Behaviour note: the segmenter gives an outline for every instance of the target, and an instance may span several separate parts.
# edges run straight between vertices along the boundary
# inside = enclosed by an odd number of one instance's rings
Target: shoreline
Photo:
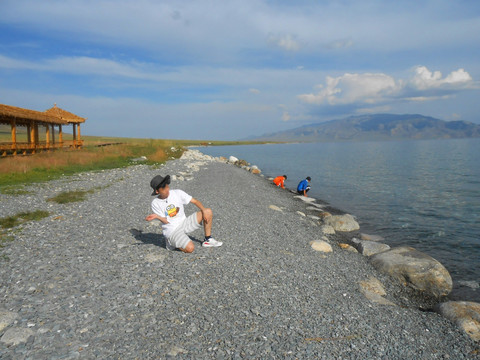
[[[476,334],[474,338],[479,339],[480,323],[480,304],[476,302],[462,299],[461,292],[455,292],[452,286],[452,290],[446,295],[440,297],[427,295],[419,291],[413,290],[409,295],[412,301],[423,311],[438,311],[439,306],[443,303],[466,303],[473,304],[474,308],[470,308],[468,311],[476,313],[474,322],[477,324],[474,326]],[[375,244],[380,244],[385,239],[378,235],[362,233],[360,223],[357,230],[334,232],[332,236],[324,236],[328,233],[323,233],[325,241],[331,240],[341,245],[348,245],[351,251],[351,246],[359,243],[363,239],[369,240],[374,239]],[[316,208],[308,207],[305,212],[318,213],[320,209],[321,212],[333,215],[347,215],[352,216],[347,212],[336,207],[331,206],[326,200],[309,197],[304,202],[310,205],[321,205]],[[266,177],[256,165],[252,165],[245,159],[238,159],[231,155],[229,159],[223,157],[215,158],[227,163],[234,165],[254,174],[258,175],[265,179],[271,185],[275,187],[272,182],[274,178],[273,176]],[[287,191],[293,197],[301,198],[304,196],[299,196],[296,191],[287,187],[283,189],[279,188],[277,189]],[[436,259],[432,258],[440,267],[444,268],[445,273],[449,277],[448,270],[439,262]],[[390,250],[390,246],[385,245],[385,247],[375,251],[381,252]],[[310,216],[322,224],[322,219],[310,214]],[[368,258],[376,253],[363,253]],[[468,315],[469,321],[473,320]],[[420,252],[416,252],[417,254],[424,254]],[[201,153],[205,156],[211,156]]]
[[[386,196],[382,194],[370,196],[368,192],[375,188],[376,181],[369,183],[363,182],[357,186],[352,182],[352,174],[348,173],[338,181],[345,186],[345,191],[353,196],[352,201],[344,195],[340,187],[333,182],[332,169],[326,164],[325,188],[322,188],[318,172],[314,170],[307,174],[314,176],[314,183],[310,195],[340,210],[355,215],[362,223],[362,232],[377,234],[385,238],[385,243],[393,247],[404,246],[412,246],[437,259],[447,268],[453,279],[453,289],[449,296],[450,300],[464,300],[480,302],[480,296],[477,272],[475,269],[475,256],[477,252],[473,240],[477,225],[469,226],[470,216],[466,214],[457,221],[458,213],[462,213],[463,209],[454,214],[455,206],[451,210],[450,218],[441,201],[429,200],[423,201],[424,206],[413,199],[404,198],[400,196],[398,201],[390,199],[400,190],[396,187],[381,191],[389,191]],[[303,171],[295,163],[291,155],[296,153],[295,149],[291,150],[280,148],[271,150],[235,147],[230,150],[226,146],[219,149],[204,149],[206,153],[215,156],[226,156],[230,154],[251,161],[262,168],[265,174],[274,177],[281,173],[294,174]],[[278,157],[274,157],[276,153],[285,153],[287,164],[282,164]],[[295,179],[290,177],[287,186],[295,187]],[[352,194],[352,185],[358,194]],[[427,214],[438,214],[438,218],[433,215],[425,216]],[[444,216],[446,221],[440,222]],[[434,200],[435,195],[430,194]],[[467,250],[473,246],[472,251]]]
[[[479,346],[452,322],[432,312],[420,310],[423,299],[410,298],[411,291],[373,268],[365,257],[342,249],[331,240],[332,253],[316,251],[311,244],[321,239],[315,219],[301,215],[310,205],[273,186],[267,179],[205,156],[188,158],[188,153],[184,158],[170,161],[160,167],[137,165],[127,168],[80,174],[39,186],[31,186],[32,194],[13,197],[1,195],[2,213],[6,214],[45,208],[52,214],[49,218],[24,225],[1,252],[10,259],[0,264],[0,300],[0,357],[5,358],[183,358],[417,358],[434,359],[447,357],[458,359],[474,358],[479,350]],[[157,174],[172,174],[172,188],[181,188],[214,210],[213,236],[225,243],[221,248],[203,248],[198,246],[202,231],[191,233],[197,248],[193,254],[168,251],[158,223],[148,223],[143,219],[149,212],[151,199],[150,179]],[[96,189],[83,202],[61,205],[45,201],[60,191]],[[368,294],[362,284],[376,278],[385,290],[384,301]],[[194,207],[189,205],[186,212],[191,213]],[[14,334],[19,343],[11,342]]]

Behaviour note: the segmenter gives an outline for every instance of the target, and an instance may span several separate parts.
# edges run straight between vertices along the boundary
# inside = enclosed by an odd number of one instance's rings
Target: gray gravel
[[[307,205],[287,191],[275,187],[264,178],[231,165],[215,161],[206,162],[195,172],[191,160],[174,160],[159,168],[137,165],[128,168],[81,174],[43,184],[29,186],[30,195],[12,196],[0,195],[0,217],[38,209],[47,210],[52,214],[44,220],[27,223],[11,231],[16,238],[0,250],[0,313],[9,314],[12,320],[0,326],[0,359],[150,359],[175,358],[262,359],[472,359],[478,357],[479,347],[450,322],[435,313],[418,309],[425,306],[408,291],[374,270],[363,256],[340,249],[332,237],[333,252],[324,255],[312,249],[309,242],[320,238],[318,225],[296,211],[308,212]],[[185,180],[172,181],[171,187],[184,189],[215,212],[213,235],[225,244],[220,248],[203,248],[197,245],[194,254],[166,250],[159,222],[148,223],[143,219],[150,211],[150,179],[158,173],[183,176]],[[359,289],[359,282],[373,276],[380,280],[387,290],[386,298],[399,306],[379,305],[366,299]],[[59,192],[95,189],[85,201],[62,205],[45,201]],[[16,345],[8,342],[8,336],[16,331],[26,334],[25,339]],[[194,241],[202,238],[202,230],[192,234]],[[187,205],[187,214],[196,210],[195,206]],[[279,206],[283,211],[272,210],[269,205]]]

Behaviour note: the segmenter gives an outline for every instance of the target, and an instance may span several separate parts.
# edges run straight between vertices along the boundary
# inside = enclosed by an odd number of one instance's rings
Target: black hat
[[[155,195],[157,195],[156,190],[160,189],[158,188],[163,188],[165,185],[170,184],[170,175],[165,175],[167,176],[163,177],[161,175],[157,175],[151,180],[150,185],[154,191],[153,190],[152,196]]]
[[[311,179],[308,175],[306,178],[306,180],[311,181]]]

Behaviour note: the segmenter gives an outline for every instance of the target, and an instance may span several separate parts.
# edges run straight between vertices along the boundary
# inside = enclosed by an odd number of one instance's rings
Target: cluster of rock
[[[231,155],[228,159],[224,157],[213,157],[209,155],[205,155],[198,150],[193,149],[189,149],[183,153],[181,157],[182,160],[187,160],[194,161],[187,166],[193,169],[191,170],[198,171],[199,167],[205,164],[205,162],[212,161],[216,161],[231,164],[244,169],[254,174],[261,174],[261,170],[256,165],[252,165],[245,160],[239,159]]]
[[[261,170],[255,165],[252,165],[248,163],[248,162],[244,160],[240,160],[234,156],[230,156],[228,160],[226,162],[234,165],[244,169],[254,174],[261,174]],[[226,160],[225,158],[221,158],[219,159]]]
[[[452,291],[453,284],[452,279],[447,269],[434,258],[411,247],[406,246],[393,248],[381,241],[385,240],[381,236],[358,233],[360,226],[354,217],[350,214],[334,215],[323,209],[324,205],[317,204],[315,198],[300,196],[295,197],[309,204],[305,209],[313,213],[309,215],[299,211],[296,213],[316,221],[320,228],[322,235],[321,239],[310,242],[312,248],[318,252],[328,253],[334,251],[329,237],[341,231],[343,241],[336,243],[340,248],[349,251],[359,253],[369,258],[369,262],[378,270],[389,275],[394,279],[426,296],[442,300]],[[474,341],[480,341],[480,304],[474,302],[460,301],[447,301],[436,305],[432,309],[455,323],[469,335]],[[379,279],[371,278],[359,284],[361,290],[370,301],[386,305],[397,305],[383,297],[386,293]],[[274,210],[281,211],[279,207],[269,206]]]

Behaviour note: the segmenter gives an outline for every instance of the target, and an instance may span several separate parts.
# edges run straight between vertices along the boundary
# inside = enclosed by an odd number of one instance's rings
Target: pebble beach
[[[311,205],[288,191],[276,187],[264,177],[215,158],[190,150],[180,159],[172,160],[161,166],[133,165],[126,168],[86,173],[25,187],[30,193],[23,195],[0,195],[0,217],[41,209],[51,213],[45,219],[26,223],[10,231],[15,238],[0,249],[0,359],[297,359],[476,359],[480,357],[480,346],[449,320],[430,310],[432,299],[425,299],[373,268],[365,256],[338,247],[344,234],[335,234],[327,238],[333,252],[319,252],[312,248],[312,242],[322,238],[318,223],[308,216]],[[191,254],[167,250],[159,221],[144,221],[150,210],[151,197],[150,179],[157,174],[172,176],[171,188],[182,189],[214,211],[213,236],[224,243],[220,248],[201,248],[202,230],[191,233],[196,250]],[[92,190],[84,201],[61,205],[47,200],[60,193],[74,190]],[[372,279],[380,282],[385,290],[384,301],[372,301],[362,290],[361,284]],[[192,204],[186,206],[187,215],[197,210]]]

